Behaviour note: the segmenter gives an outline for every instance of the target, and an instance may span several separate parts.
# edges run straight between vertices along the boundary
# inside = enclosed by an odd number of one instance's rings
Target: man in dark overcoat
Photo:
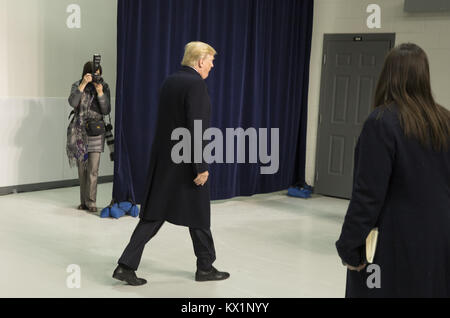
[[[203,158],[194,158],[194,150],[199,146],[197,138],[201,138],[199,147],[203,146],[202,136],[204,131],[210,126],[210,118],[211,104],[205,80],[213,66],[214,57],[217,53],[212,47],[205,43],[199,42],[191,42],[186,45],[181,69],[167,78],[163,83],[160,93],[157,126],[151,152],[146,196],[141,208],[140,221],[135,230],[129,243],[118,262],[118,266],[114,272],[113,277],[134,286],[146,284],[146,279],[138,278],[135,273],[138,267],[146,244],[159,230],[165,221],[178,225],[189,227],[197,262],[196,281],[224,280],[230,277],[229,273],[217,271],[212,265],[216,258],[214,245],[210,227],[210,198],[208,165]],[[181,141],[173,137],[175,130],[183,128],[190,133],[190,162],[174,160],[173,155],[174,146]]]

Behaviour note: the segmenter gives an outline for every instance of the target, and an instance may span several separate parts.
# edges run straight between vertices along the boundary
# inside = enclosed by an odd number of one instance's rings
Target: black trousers
[[[141,219],[133,233],[129,243],[125,249],[118,263],[127,267],[135,271],[138,269],[145,246],[158,232],[164,223],[164,221],[147,221]],[[197,270],[208,271],[212,269],[212,265],[216,258],[214,243],[210,229],[201,229],[189,228],[190,233],[193,244],[195,254],[197,258]]]

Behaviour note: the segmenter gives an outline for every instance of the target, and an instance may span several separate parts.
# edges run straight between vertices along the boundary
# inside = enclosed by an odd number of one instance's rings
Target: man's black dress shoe
[[[118,280],[123,281],[127,283],[132,286],[138,286],[146,284],[148,282],[144,279],[136,277],[135,271],[128,269],[124,268],[123,266],[119,265],[115,270],[112,277]]]
[[[213,266],[211,271],[205,271],[197,270],[195,277],[195,280],[200,282],[205,281],[213,281],[224,280],[230,277],[230,274],[226,272],[221,272],[216,269]]]

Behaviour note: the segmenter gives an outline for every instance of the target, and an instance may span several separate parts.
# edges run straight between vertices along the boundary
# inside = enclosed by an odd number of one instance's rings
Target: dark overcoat
[[[161,88],[159,100],[157,124],[155,135],[151,151],[151,155],[148,172],[146,196],[141,208],[140,218],[149,221],[159,220],[193,228],[210,229],[210,198],[209,181],[203,186],[197,186],[194,181],[198,174],[208,170],[208,164],[203,161],[195,164],[193,154],[194,148],[194,120],[202,120],[202,134],[210,125],[211,104],[206,84],[200,75],[192,68],[183,65],[181,70],[169,76],[164,82]],[[171,155],[173,147],[182,140],[171,140],[172,132],[177,128],[185,128],[189,130],[191,137],[191,163],[175,163],[172,159]]]
[[[346,297],[450,297],[450,151],[437,152],[423,146],[415,139],[406,137],[400,125],[397,106],[393,105],[388,108],[377,108],[369,117],[365,123],[356,148],[353,192],[340,237],[336,244],[339,255],[345,263],[354,266],[361,264],[362,260],[361,252],[368,234],[373,227],[379,227],[379,239],[373,264],[379,265],[379,270],[373,267],[359,272],[347,270]]]

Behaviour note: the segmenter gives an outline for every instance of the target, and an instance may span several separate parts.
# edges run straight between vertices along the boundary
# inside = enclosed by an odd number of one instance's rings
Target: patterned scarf
[[[88,155],[88,138],[85,127],[89,105],[91,104],[94,97],[86,92],[83,92],[79,107],[75,110],[74,115],[67,129],[67,139],[66,150],[69,162],[71,168],[77,166],[77,163],[84,165],[88,164],[87,163]]]

